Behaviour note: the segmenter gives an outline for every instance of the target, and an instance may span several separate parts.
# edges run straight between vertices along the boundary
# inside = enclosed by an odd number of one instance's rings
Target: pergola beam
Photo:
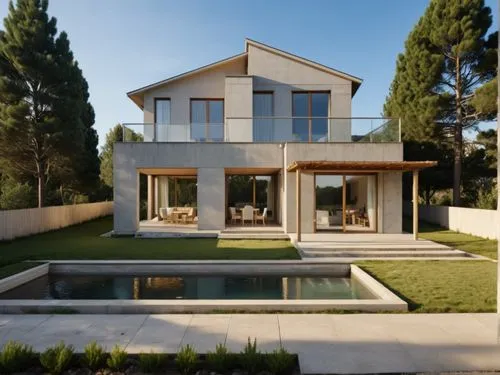
[[[288,165],[287,169],[290,173],[300,169],[303,173],[307,171],[314,172],[382,172],[399,171],[401,172],[419,170],[437,165],[437,161],[331,161],[320,160],[316,161],[294,161]]]

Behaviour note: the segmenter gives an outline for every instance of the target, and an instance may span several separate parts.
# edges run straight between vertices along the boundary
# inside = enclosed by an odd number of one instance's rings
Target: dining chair
[[[258,213],[255,217],[255,221],[258,223],[259,220],[261,220],[263,225],[266,225],[267,213],[267,207],[265,207],[263,211],[262,215],[258,215]]]
[[[237,213],[236,208],[237,207],[229,207],[230,213],[230,217],[231,223],[236,223],[236,221],[240,220],[241,222],[242,218],[242,215]]]
[[[254,221],[254,210],[252,206],[248,205],[246,205],[242,210],[242,223],[244,226],[246,220],[247,221],[251,221],[253,225]]]

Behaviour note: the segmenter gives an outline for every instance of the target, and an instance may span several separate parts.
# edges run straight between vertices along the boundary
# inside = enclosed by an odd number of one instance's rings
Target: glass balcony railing
[[[338,118],[334,117],[291,117],[263,116],[261,117],[227,117],[226,122],[226,138],[232,141],[241,138],[241,134],[248,134],[241,129],[251,129],[253,142],[377,142],[401,142],[401,126],[399,118],[366,117]]]
[[[224,142],[224,131],[225,125],[221,123],[203,123],[181,124],[140,123],[123,123],[122,128],[123,132],[122,136],[123,142]]]
[[[268,142],[272,143],[293,142],[401,142],[401,122],[399,118],[366,117],[341,118],[325,117],[267,117],[228,117],[225,124],[221,123],[164,124],[152,123],[128,123],[122,124],[124,142]]]

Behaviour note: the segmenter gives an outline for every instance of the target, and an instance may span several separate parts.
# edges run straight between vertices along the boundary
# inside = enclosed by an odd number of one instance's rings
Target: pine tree
[[[103,183],[109,187],[113,187],[113,159],[114,143],[123,141],[124,129],[121,124],[117,124],[106,133],[106,140],[101,150],[100,159],[100,177]],[[139,142],[143,140],[142,135],[135,132],[130,129],[125,129],[126,133],[126,140],[132,142]]]
[[[83,82],[83,77],[70,49],[67,35],[63,31],[57,38],[56,19],[47,15],[48,0],[17,0],[16,5],[9,3],[9,13],[4,20],[5,31],[0,33],[0,157],[9,161],[9,166],[13,169],[20,170],[36,179],[38,187],[38,206],[42,207],[44,203],[45,189],[54,171],[61,169],[63,164],[85,151],[86,132],[91,125],[85,123],[85,113],[89,110]]]
[[[496,34],[486,36],[492,21],[490,8],[485,7],[483,0],[433,0],[411,33],[405,45],[405,52],[398,60],[396,75],[384,108],[387,115],[403,117],[405,136],[420,141],[436,140],[441,141],[445,136],[454,148],[453,179],[453,197],[454,205],[460,205],[460,193],[463,150],[463,130],[473,127],[483,119],[471,103],[476,89],[493,78],[496,73]]]

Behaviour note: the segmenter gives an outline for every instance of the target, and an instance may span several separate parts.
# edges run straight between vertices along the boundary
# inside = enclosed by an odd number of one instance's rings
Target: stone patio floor
[[[500,370],[500,347],[497,343],[497,314],[354,314],[348,315],[314,314],[173,314],[169,315],[0,315],[0,345],[11,339],[32,345],[39,351],[62,340],[81,351],[89,341],[94,340],[110,349],[115,344],[124,345],[129,352],[154,351],[175,353],[181,345],[191,344],[201,353],[214,349],[217,343],[224,342],[232,351],[239,352],[249,337],[256,338],[261,351],[271,351],[281,344],[291,352],[298,353],[302,372],[306,374],[349,373],[364,373],[442,371]]]

